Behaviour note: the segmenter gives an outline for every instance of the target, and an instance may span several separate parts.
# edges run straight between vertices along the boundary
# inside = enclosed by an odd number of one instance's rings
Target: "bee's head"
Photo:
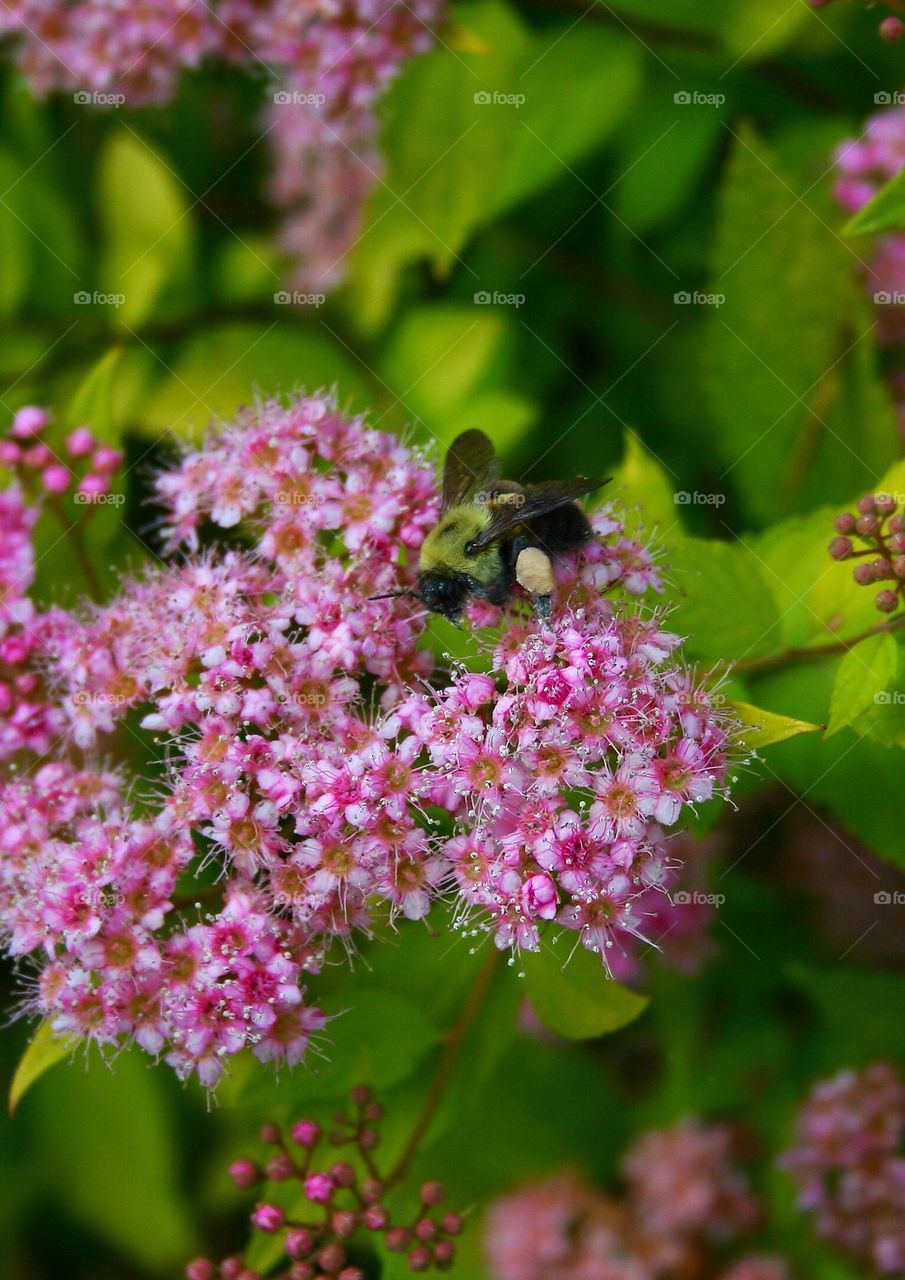
[[[468,585],[458,577],[447,573],[428,572],[421,574],[419,578],[418,595],[423,604],[430,610],[443,616],[454,622],[461,616],[469,591]]]

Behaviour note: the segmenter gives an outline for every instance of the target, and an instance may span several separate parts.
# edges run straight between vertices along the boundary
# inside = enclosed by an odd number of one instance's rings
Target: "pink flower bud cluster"
[[[870,201],[880,188],[900,171],[905,160],[905,108],[893,107],[869,117],[859,138],[845,141],[836,150],[834,159],[837,175],[834,188],[836,199],[847,214],[854,214]],[[866,293],[877,302],[875,316],[880,340],[889,347],[901,347],[905,339],[905,235],[894,233],[877,236],[873,244],[869,266],[865,274]],[[903,423],[905,423],[905,389],[901,384],[901,370],[893,374],[891,383]]]
[[[66,437],[59,454],[41,437],[52,420],[44,408],[28,406],[15,413],[8,438],[0,442],[0,464],[15,474],[26,489],[54,495],[66,493],[76,485],[76,491],[83,500],[108,491],[112,477],[122,464],[123,458],[120,451],[99,443],[87,427],[78,427]]]
[[[853,571],[854,581],[863,586],[884,582],[892,583],[875,594],[876,608],[884,613],[894,612],[905,597],[905,513],[901,513],[898,495],[864,495],[857,503],[857,514],[845,512],[836,517],[834,524],[837,534],[828,547],[829,553],[834,560],[860,559]],[[854,539],[863,544],[859,549]]]
[[[495,1203],[486,1220],[486,1248],[492,1280],[682,1280],[689,1276],[717,1280],[789,1280],[789,1273],[782,1261],[748,1254],[726,1268],[725,1253],[760,1220],[760,1207],[745,1175],[736,1165],[732,1131],[687,1120],[671,1129],[645,1134],[629,1151],[623,1165],[625,1188],[620,1196],[593,1189],[572,1173],[523,1189]]]
[[[418,548],[439,512],[433,467],[414,450],[341,414],[329,398],[262,404],[158,480],[173,562],[126,581],[114,601],[59,625],[47,670],[67,738],[56,762],[9,785],[0,800],[15,814],[4,848],[0,923],[16,956],[44,957],[32,1008],[58,1027],[108,1043],[129,1038],[213,1085],[230,1055],[249,1045],[262,1060],[296,1062],[324,1017],[303,1001],[303,984],[336,940],[349,947],[376,922],[424,917],[439,894],[457,897],[460,925],[492,932],[499,947],[537,948],[540,928],[555,920],[601,954],[658,931],[666,915],[686,910],[666,896],[680,869],[669,842],[683,811],[723,788],[729,743],[723,718],[675,657],[679,640],[630,597],[660,583],[651,557],[608,512],[592,517],[598,536],[574,563],[561,564],[557,615],[549,626],[511,613],[492,654],[494,675],[434,668],[426,614],[408,598],[372,600],[373,595],[415,585]],[[74,810],[59,801],[60,791],[90,789],[128,714],[130,732],[163,757],[157,795],[139,803],[131,775],[105,776],[102,798]],[[476,605],[472,615],[502,623],[501,611]],[[66,762],[77,749],[89,763],[78,771]]]
[[[52,653],[56,635],[65,624],[65,616],[57,611],[41,614],[27,595],[33,581],[35,569],[32,534],[38,514],[37,507],[27,503],[20,486],[14,485],[0,492],[0,656],[0,762],[13,760],[22,753],[44,754],[63,733],[66,722],[60,709],[52,705],[48,697],[42,672],[46,655]]]
[[[902,1153],[905,1136],[905,1086],[895,1068],[881,1061],[859,1072],[847,1071],[816,1086],[801,1111],[797,1123],[795,1144],[781,1162],[798,1183],[800,1208],[812,1216],[817,1234],[875,1273],[901,1275],[905,1269],[905,1158]]]
[[[441,1183],[425,1182],[420,1189],[419,1207],[406,1222],[397,1220],[385,1201],[398,1177],[380,1174],[374,1154],[380,1145],[380,1129],[384,1111],[365,1085],[352,1089],[353,1115],[338,1114],[328,1135],[314,1120],[304,1119],[293,1125],[288,1136],[275,1124],[264,1125],[260,1140],[274,1150],[263,1163],[244,1158],[234,1161],[228,1170],[236,1186],[261,1188],[260,1194],[271,1197],[258,1202],[249,1220],[257,1232],[282,1236],[283,1258],[270,1273],[277,1280],[364,1280],[365,1273],[349,1260],[356,1243],[379,1235],[388,1251],[405,1255],[410,1271],[449,1270],[456,1256],[455,1238],[464,1227],[461,1215],[441,1209],[447,1195]],[[196,1258],[186,1269],[187,1280],[260,1280],[259,1273],[247,1267],[242,1255],[231,1255],[217,1264],[206,1258]],[[302,1207],[288,1211],[281,1184],[301,1184]],[[329,1148],[350,1150],[348,1159],[331,1158]],[[297,1191],[290,1203],[299,1204]]]
[[[381,171],[376,104],[409,57],[434,47],[434,33],[446,17],[446,0],[313,0],[301,6],[294,0],[146,0],[77,0],[53,5],[44,0],[9,0],[0,11],[0,33],[16,37],[18,64],[36,93],[76,91],[76,98],[103,107],[167,102],[176,92],[182,74],[213,58],[242,64],[255,74],[270,72],[272,105],[265,124],[272,141],[275,169],[270,194],[285,216],[281,244],[296,264],[293,281],[300,288],[330,288],[343,276],[342,260],[358,234],[364,204]]]

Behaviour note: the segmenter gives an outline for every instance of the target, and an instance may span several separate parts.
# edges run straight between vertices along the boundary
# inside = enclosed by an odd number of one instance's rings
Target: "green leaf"
[[[122,354],[122,348],[116,347],[105,354],[91,369],[78,388],[69,405],[66,416],[69,430],[86,425],[98,439],[110,445],[119,445],[121,437],[114,424],[114,406],[113,387],[116,373]]]
[[[104,294],[123,301],[109,305],[116,321],[132,327],[142,324],[152,314],[162,314],[184,302],[194,259],[194,222],[187,190],[164,159],[130,128],[112,132],[101,156],[98,177],[99,214],[105,238],[103,272]],[[86,296],[95,292],[85,288]]]
[[[555,180],[576,182],[569,170],[612,131],[629,108],[640,87],[641,48],[627,35],[585,24],[577,31],[571,19],[534,37],[509,5],[493,0],[459,6],[458,18],[475,35],[475,48],[461,52],[445,47],[411,62],[387,97],[384,145],[388,169],[371,202],[368,219],[355,254],[352,283],[357,319],[373,330],[385,317],[394,301],[402,265],[415,259],[426,258],[441,276],[449,273],[474,232]],[[473,292],[496,287],[474,277]]]
[[[178,1136],[172,1107],[164,1091],[163,1078],[139,1051],[120,1052],[111,1067],[94,1051],[90,1052],[88,1067],[59,1073],[54,1088],[41,1091],[35,1096],[43,1185],[81,1223],[140,1267],[168,1273],[192,1254],[196,1242],[184,1190],[177,1179]]]
[[[6,318],[14,314],[26,293],[29,275],[30,251],[27,229],[4,200],[0,205],[0,259],[3,263],[3,270],[0,274],[0,316]],[[6,193],[14,186],[21,174],[21,168],[6,150],[0,150],[0,188]]]
[[[743,738],[746,745],[756,750],[781,742],[803,733],[820,732],[824,731],[824,726],[776,714],[742,701],[730,699],[727,704],[730,711],[744,725]]]
[[[843,229],[843,234],[849,236],[878,233],[902,228],[905,224],[905,167],[890,179],[846,224]]]
[[[138,411],[139,426],[155,435],[172,433],[175,438],[197,438],[212,421],[233,421],[239,406],[253,404],[257,396],[282,395],[304,386],[311,392],[337,384],[345,407],[354,396],[354,408],[374,407],[373,389],[363,368],[355,364],[351,356],[323,330],[295,320],[280,318],[270,325],[235,323],[218,325],[190,336],[173,359],[154,393]]]
[[[16,1067],[9,1090],[8,1105],[10,1116],[14,1113],[24,1095],[43,1074],[71,1052],[76,1041],[73,1037],[59,1037],[54,1034],[49,1022],[42,1022],[24,1052]]]
[[[707,320],[707,387],[725,479],[739,487],[751,516],[763,521],[792,506],[811,435],[826,417],[827,409],[821,402],[828,373],[852,341],[841,332],[840,317],[849,294],[850,256],[808,203],[819,199],[819,192],[799,201],[794,177],[782,172],[773,156],[749,129],[741,128],[736,141],[720,197],[711,291],[726,298],[722,306],[711,308]],[[842,436],[831,443],[845,455],[855,473],[870,474]]]
[[[872,709],[885,698],[890,699],[894,690],[890,687],[898,666],[898,649],[892,634],[882,633],[868,638],[853,646],[839,664],[832,692],[827,736],[831,736],[843,728],[850,726],[865,712]]]
[[[649,451],[635,431],[627,430],[624,437],[624,451],[622,461],[613,474],[612,483],[602,490],[604,502],[612,496],[628,509],[626,526],[629,531],[636,533],[644,532],[660,541],[674,541],[681,533],[680,518],[683,505],[677,501],[676,478],[667,474],[663,466]],[[639,508],[637,516],[631,509]]]
[[[536,1015],[547,1028],[568,1039],[593,1039],[620,1028],[637,1018],[647,1006],[647,998],[634,993],[607,975],[602,957],[577,944],[577,938],[567,935],[568,948],[543,945],[539,952],[524,955],[522,961],[526,977],[527,991]]]
[[[684,538],[670,548],[670,574],[678,584],[681,594],[671,618],[672,629],[687,637],[686,650],[692,655],[704,658],[740,659],[770,652],[777,647],[780,620],[775,601],[757,557],[743,543]]]

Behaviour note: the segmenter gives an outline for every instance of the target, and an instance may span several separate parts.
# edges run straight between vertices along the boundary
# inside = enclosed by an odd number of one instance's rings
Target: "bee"
[[[576,500],[607,482],[583,478],[522,485],[500,479],[500,466],[492,443],[482,431],[473,429],[459,435],[450,446],[444,464],[440,517],[421,546],[417,591],[393,593],[414,595],[431,611],[458,622],[469,597],[503,606],[513,598],[516,582],[532,595],[538,617],[549,619],[554,580],[551,560],[581,546],[593,537],[590,524]]]

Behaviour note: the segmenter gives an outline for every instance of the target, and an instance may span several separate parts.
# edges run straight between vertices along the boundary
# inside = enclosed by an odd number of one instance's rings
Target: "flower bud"
[[[263,1125],[259,1132],[259,1137],[261,1142],[267,1144],[278,1144],[281,1139],[281,1131],[279,1126],[273,1123]]]
[[[899,579],[905,579],[905,555],[898,555],[892,562],[893,574]]]
[[[899,515],[894,515],[889,521],[888,526],[889,532],[894,534],[905,533],[905,516]]]
[[[316,1280],[316,1273],[314,1267],[307,1263],[297,1261],[290,1266],[288,1274],[289,1280]]]
[[[386,1233],[385,1238],[385,1242],[386,1248],[392,1252],[400,1253],[405,1251],[411,1243],[411,1234],[409,1230],[402,1226],[398,1226],[389,1229]]]
[[[344,1249],[336,1242],[331,1242],[319,1251],[317,1260],[322,1269],[329,1274],[333,1274],[339,1272],[346,1262],[346,1255]]]
[[[410,1253],[408,1259],[409,1269],[416,1272],[428,1270],[432,1261],[431,1251],[423,1246],[419,1246]]]
[[[342,1210],[335,1213],[331,1220],[331,1228],[338,1237],[348,1238],[354,1235],[359,1225],[359,1219],[358,1214],[351,1210]]]
[[[334,1163],[329,1170],[329,1175],[338,1186],[347,1188],[353,1185],[356,1180],[356,1172],[352,1165],[343,1161]]]
[[[223,1280],[237,1280],[244,1269],[244,1260],[241,1256],[233,1255],[221,1261],[220,1268],[220,1274]]]
[[[228,1169],[229,1175],[236,1186],[242,1188],[247,1188],[260,1181],[263,1175],[259,1167],[249,1159],[242,1158],[233,1162]]]
[[[869,585],[873,580],[873,573],[870,565],[863,562],[855,566],[853,570],[853,577],[856,583],[860,585]]]
[[[324,1173],[315,1173],[307,1176],[304,1181],[305,1194],[310,1201],[314,1203],[326,1204],[330,1202],[336,1189],[333,1180]]]
[[[456,1247],[452,1241],[439,1241],[434,1248],[434,1260],[440,1267],[450,1264],[455,1257]]]
[[[856,506],[859,513],[863,515],[873,515],[875,512],[875,503],[872,495],[864,495],[858,499]]]
[[[253,1225],[263,1232],[273,1233],[279,1230],[285,1224],[285,1211],[277,1205],[266,1203],[258,1203],[251,1215],[251,1221]]]
[[[458,1214],[454,1213],[448,1213],[443,1218],[441,1224],[444,1231],[450,1235],[457,1235],[461,1232],[463,1225],[462,1217]]]
[[[890,613],[896,609],[898,601],[898,596],[895,591],[888,589],[884,589],[877,593],[875,600],[876,607],[883,612]]]
[[[379,1135],[374,1129],[363,1129],[359,1135],[358,1140],[358,1144],[361,1150],[366,1151],[371,1151],[377,1148],[380,1140]]]
[[[291,1131],[292,1140],[298,1145],[308,1149],[313,1148],[321,1137],[321,1128],[315,1121],[305,1119],[298,1122],[294,1125]]]
[[[42,482],[45,488],[49,493],[58,494],[66,492],[70,483],[70,474],[67,468],[61,465],[51,465],[45,469],[42,475]]]
[[[856,529],[859,535],[867,538],[872,537],[878,532],[880,524],[878,517],[872,514],[867,515],[863,515],[856,521]]]
[[[89,430],[84,426],[76,429],[67,436],[65,443],[67,451],[71,457],[84,457],[91,453],[96,444],[95,438]]]
[[[846,512],[839,515],[834,521],[834,527],[837,533],[845,535],[851,534],[855,532],[856,524],[855,517],[850,513]]]
[[[364,1184],[362,1188],[362,1194],[365,1201],[369,1203],[374,1203],[380,1200],[384,1193],[385,1188],[383,1183],[376,1179],[368,1179]]]
[[[422,1218],[415,1224],[414,1233],[417,1239],[423,1243],[428,1243],[435,1239],[438,1233],[438,1228],[436,1223],[430,1219],[426,1218]]]
[[[905,23],[900,19],[893,15],[889,15],[880,22],[878,29],[880,35],[883,40],[889,43],[897,42],[905,32]]]
[[[344,1268],[339,1274],[337,1280],[365,1280],[365,1273],[359,1268],[354,1266]]]
[[[363,1211],[362,1218],[364,1225],[370,1230],[374,1231],[381,1230],[385,1227],[389,1220],[389,1216],[386,1210],[382,1206],[374,1205],[370,1205]]]
[[[892,576],[892,567],[890,561],[884,557],[879,557],[870,562],[870,566],[872,571],[874,581],[881,581]]]
[[[358,1085],[351,1090],[351,1098],[354,1103],[359,1106],[363,1106],[367,1104],[373,1096],[373,1091],[366,1085]]]
[[[303,1259],[310,1253],[314,1245],[314,1238],[311,1232],[305,1228],[291,1227],[287,1231],[284,1244],[286,1252],[290,1258],[298,1260]]]
[[[213,1280],[215,1272],[214,1267],[211,1261],[205,1258],[197,1258],[188,1264],[185,1272],[186,1280]]]
[[[421,1189],[421,1197],[424,1204],[429,1205],[436,1206],[442,1203],[445,1198],[445,1189],[441,1183],[437,1182],[426,1182]]]
[[[292,1177],[296,1171],[292,1160],[285,1152],[279,1152],[268,1160],[265,1166],[265,1172],[268,1179],[277,1182],[286,1180]]]
[[[829,553],[832,558],[836,560],[843,560],[849,557],[852,553],[854,548],[850,539],[845,536],[838,536],[831,541],[828,548]]]
[[[17,438],[26,438],[40,434],[46,427],[50,420],[48,412],[42,408],[34,406],[26,406],[16,412],[14,416],[10,434]]]

